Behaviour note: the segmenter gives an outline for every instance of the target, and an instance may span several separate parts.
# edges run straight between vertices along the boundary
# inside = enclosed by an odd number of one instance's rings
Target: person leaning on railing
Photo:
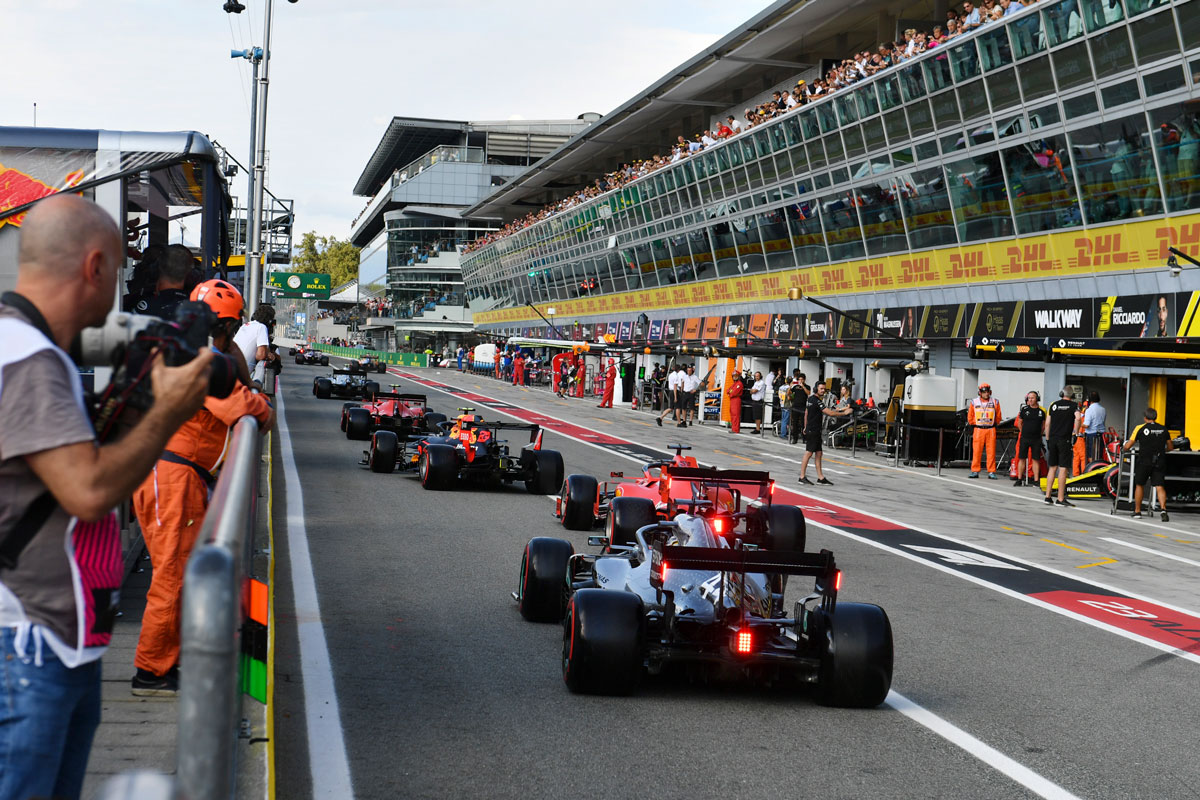
[[[204,352],[182,367],[170,368],[155,360],[150,377],[155,402],[136,425],[115,442],[99,445],[87,414],[79,374],[67,353],[73,339],[86,327],[102,324],[113,304],[119,273],[124,265],[124,247],[117,225],[99,206],[78,196],[57,194],[41,201],[29,211],[20,230],[17,287],[0,298],[0,461],[0,681],[0,798],[79,797],[101,708],[101,657],[110,642],[123,566],[119,528],[113,508],[128,498],[152,467],[172,434],[205,400],[212,354]]]

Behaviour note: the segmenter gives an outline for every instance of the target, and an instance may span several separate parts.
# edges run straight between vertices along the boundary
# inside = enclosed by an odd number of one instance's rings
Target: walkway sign
[[[268,274],[267,286],[279,296],[290,298],[301,298],[323,300],[329,299],[331,290],[331,278],[329,274],[313,273],[295,273],[273,272]]]

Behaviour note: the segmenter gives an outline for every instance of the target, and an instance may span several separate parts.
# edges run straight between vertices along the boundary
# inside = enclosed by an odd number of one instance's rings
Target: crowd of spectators
[[[689,139],[681,135],[668,153],[625,164],[572,195],[511,222],[500,229],[477,239],[463,248],[463,253],[468,253],[527,228],[538,222],[575,207],[607,192],[621,188],[629,182],[702,151],[709,147],[855,84],[940,46],[1035,4],[1039,0],[982,0],[979,4],[963,2],[961,11],[948,9],[945,24],[934,25],[930,33],[907,28],[899,40],[882,42],[875,51],[863,50],[847,58],[810,83],[802,79],[789,91],[775,91],[770,99],[752,108],[746,108],[740,120],[731,115],[711,129],[707,129]]]

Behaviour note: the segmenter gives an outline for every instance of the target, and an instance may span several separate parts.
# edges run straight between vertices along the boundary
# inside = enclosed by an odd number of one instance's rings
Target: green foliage
[[[299,272],[326,273],[330,275],[332,284],[335,288],[358,277],[359,257],[359,249],[346,240],[340,240],[335,237],[318,236],[314,231],[303,233],[300,243],[293,252],[292,271]]]

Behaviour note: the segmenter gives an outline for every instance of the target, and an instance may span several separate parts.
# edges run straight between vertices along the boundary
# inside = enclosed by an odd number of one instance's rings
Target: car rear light
[[[840,570],[835,571],[834,584],[834,591],[840,591],[841,587],[842,579],[842,574]]]
[[[775,490],[775,482],[773,479],[769,484],[769,496],[773,497]]]
[[[716,534],[721,535],[725,532],[725,519],[717,517],[713,521],[713,527]]]
[[[753,650],[753,638],[751,630],[743,628],[738,631],[734,634],[734,651],[739,654],[750,654]]]

